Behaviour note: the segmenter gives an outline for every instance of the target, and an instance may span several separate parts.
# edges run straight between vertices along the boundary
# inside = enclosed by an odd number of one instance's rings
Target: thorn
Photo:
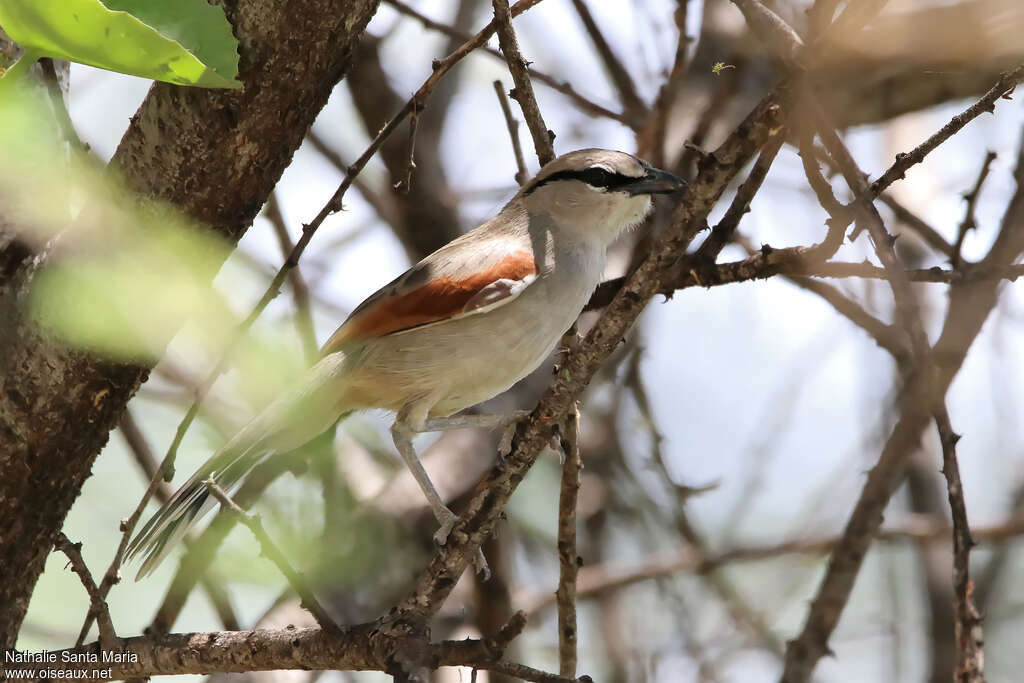
[[[950,440],[951,444],[955,446],[961,439],[963,435],[951,432],[950,436]]]

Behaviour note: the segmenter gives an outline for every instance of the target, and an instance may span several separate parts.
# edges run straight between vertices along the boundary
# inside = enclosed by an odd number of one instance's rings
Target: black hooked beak
[[[688,185],[684,180],[672,174],[662,170],[648,167],[644,176],[629,184],[625,188],[631,195],[654,194],[671,194],[684,190]]]

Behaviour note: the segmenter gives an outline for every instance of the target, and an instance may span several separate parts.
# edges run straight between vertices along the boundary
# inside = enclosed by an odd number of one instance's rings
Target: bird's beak
[[[678,192],[686,188],[687,184],[684,180],[668,172],[654,168],[648,168],[646,175],[629,184],[625,188],[631,195],[654,194],[670,194]]]

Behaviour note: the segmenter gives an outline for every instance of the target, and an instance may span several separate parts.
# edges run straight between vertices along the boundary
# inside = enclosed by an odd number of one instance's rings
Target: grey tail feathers
[[[339,352],[324,357],[309,371],[299,383],[272,403],[202,466],[146,524],[127,548],[127,558],[144,557],[137,579],[152,572],[194,523],[216,505],[204,482],[212,477],[219,486],[229,493],[250,470],[275,453],[284,453],[296,449],[322,433],[348,411],[344,402],[346,361],[344,354]]]
[[[127,548],[126,558],[130,560],[142,555],[143,560],[135,580],[141,579],[153,571],[193,525],[216,505],[204,482],[211,478],[223,489],[230,492],[242,477],[273,453],[258,442],[247,446],[234,446],[229,442],[224,449],[205,462],[158,512],[154,515],[136,535]]]

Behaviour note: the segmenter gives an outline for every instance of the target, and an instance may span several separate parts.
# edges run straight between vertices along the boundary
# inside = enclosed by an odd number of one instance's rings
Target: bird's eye
[[[614,184],[615,175],[604,168],[600,167],[590,167],[581,172],[580,179],[594,187],[603,189],[607,189]]]

